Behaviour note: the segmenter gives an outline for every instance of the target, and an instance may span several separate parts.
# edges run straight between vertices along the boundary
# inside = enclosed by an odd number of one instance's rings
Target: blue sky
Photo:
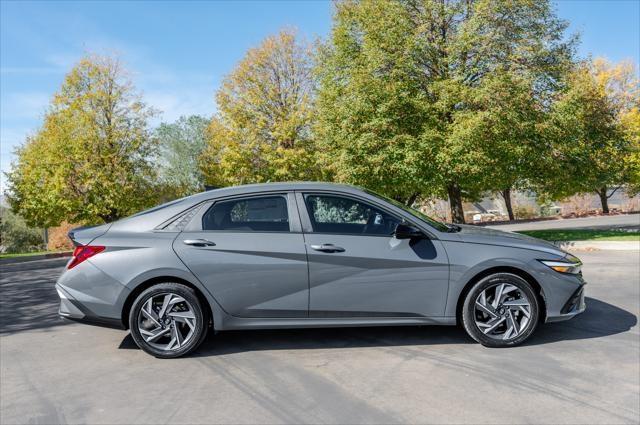
[[[23,2],[5,1],[0,2],[0,169],[8,171],[13,150],[24,141],[25,136],[38,128],[49,99],[59,87],[65,74],[85,52],[119,54],[130,71],[135,84],[149,104],[163,111],[160,120],[172,121],[181,115],[198,114],[209,115],[215,111],[214,93],[219,83],[249,48],[258,44],[262,38],[284,27],[295,28],[309,40],[328,35],[331,24],[332,4],[327,1],[308,1],[179,2],[121,1],[58,2],[54,1]],[[640,53],[640,0],[564,0],[555,2],[559,16],[571,22],[570,31],[581,33],[580,55],[605,56],[615,61],[629,58],[638,64]]]

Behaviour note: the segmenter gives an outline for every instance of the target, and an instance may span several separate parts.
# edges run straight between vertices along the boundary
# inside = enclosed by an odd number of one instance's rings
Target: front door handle
[[[187,239],[183,241],[184,244],[193,246],[202,247],[210,246],[214,246],[217,245],[213,242],[205,239]]]
[[[317,251],[328,252],[328,253],[343,252],[345,251],[345,249],[341,247],[333,245],[334,244],[323,244],[319,245],[311,245],[311,248]]]

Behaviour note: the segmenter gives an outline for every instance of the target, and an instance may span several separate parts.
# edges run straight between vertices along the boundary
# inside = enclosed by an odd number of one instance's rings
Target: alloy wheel
[[[193,308],[189,302],[179,295],[172,293],[162,293],[150,297],[141,308],[138,318],[138,328],[141,335],[149,345],[159,350],[170,351],[177,350],[185,345],[193,338],[196,327],[196,318]]]
[[[511,340],[516,338],[526,330],[531,320],[531,304],[528,298],[522,290],[516,286],[506,283],[498,283],[484,289],[477,297],[475,301],[474,314],[475,324],[484,335],[493,339],[502,340]]]

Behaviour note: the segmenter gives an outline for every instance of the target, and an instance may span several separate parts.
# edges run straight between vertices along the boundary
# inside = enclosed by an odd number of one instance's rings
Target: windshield
[[[438,230],[444,232],[450,231],[450,228],[446,225],[426,215],[419,211],[405,205],[393,199],[367,189],[364,189],[364,191],[370,194],[380,198],[390,203],[415,217],[421,220],[426,222],[433,227]]]

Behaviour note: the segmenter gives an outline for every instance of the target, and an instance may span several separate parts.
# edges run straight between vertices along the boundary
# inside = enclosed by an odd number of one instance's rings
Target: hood
[[[462,229],[457,233],[464,242],[504,246],[541,251],[562,256],[566,254],[562,249],[549,242],[529,236],[517,233],[504,231],[469,225],[458,225]]]

